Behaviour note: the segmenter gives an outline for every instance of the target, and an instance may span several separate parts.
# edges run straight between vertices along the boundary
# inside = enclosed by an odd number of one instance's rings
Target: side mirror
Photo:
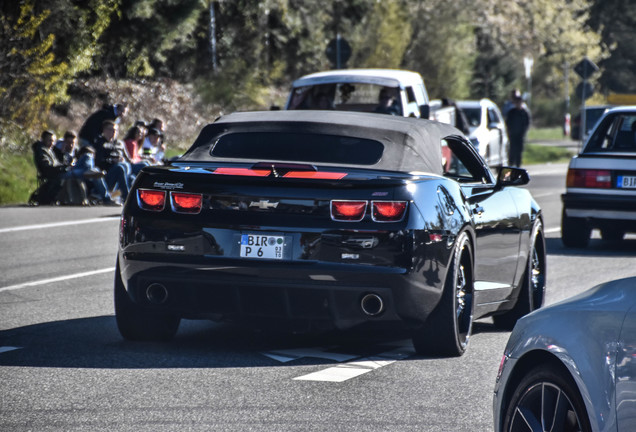
[[[528,184],[530,180],[529,174],[525,169],[512,167],[502,167],[499,172],[497,178],[497,186],[501,187],[510,186],[522,186]]]
[[[431,118],[430,117],[430,106],[427,104],[423,105],[421,105],[419,106],[420,114],[420,118],[427,119]]]

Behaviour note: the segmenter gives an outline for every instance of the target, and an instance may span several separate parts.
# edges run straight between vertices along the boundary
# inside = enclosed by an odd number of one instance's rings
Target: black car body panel
[[[169,166],[143,168],[123,209],[118,260],[119,275],[131,301],[140,306],[182,317],[294,323],[303,328],[346,328],[370,322],[401,322],[412,328],[422,326],[441,298],[456,239],[460,233],[467,232],[475,253],[475,317],[504,312],[514,307],[527,261],[531,232],[541,216],[540,209],[527,190],[499,183],[465,137],[453,127],[425,120],[354,113],[285,111],[281,112],[231,114],[204,128],[190,151]],[[224,136],[235,133],[274,133],[278,131],[370,139],[384,146],[380,160],[357,165],[288,158],[284,161],[243,158],[214,157],[214,146]],[[362,202],[367,207],[360,220],[334,220],[333,202]],[[259,238],[279,244],[280,257],[246,257],[250,241],[258,247]],[[388,221],[374,211],[384,202],[406,203],[403,215]],[[165,192],[165,205],[148,210],[140,198],[144,190]],[[174,203],[179,194],[201,195],[199,210],[188,213]],[[368,293],[383,299],[379,313],[365,313],[359,305]],[[460,158],[466,169],[444,174],[444,164],[450,166],[450,158]],[[158,300],[149,293],[154,283],[165,287],[166,295]]]

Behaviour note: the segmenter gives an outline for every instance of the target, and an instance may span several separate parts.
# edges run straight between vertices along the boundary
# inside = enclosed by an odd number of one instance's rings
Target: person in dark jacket
[[[116,138],[118,130],[118,125],[110,120],[104,120],[100,135],[94,140],[93,145],[95,152],[95,165],[101,170],[106,172],[105,180],[109,189],[118,188],[121,194],[122,203],[126,199],[130,188],[129,177],[131,169],[124,156],[125,149],[123,143],[119,142]]]
[[[71,180],[78,182],[78,184],[86,180],[92,180],[99,181],[103,175],[100,171],[90,170],[84,167],[77,167],[70,163],[65,163],[59,160],[53,149],[56,136],[52,131],[46,130],[41,135],[41,139],[32,145],[34,160],[38,174],[40,185],[33,195],[31,201],[37,202],[41,204],[48,204],[56,201],[61,190],[66,181]]]
[[[99,136],[102,130],[103,121],[110,120],[116,123],[125,116],[128,110],[127,104],[121,103],[113,105],[105,105],[99,110],[89,116],[84,123],[79,132],[79,138],[80,146],[92,145],[97,137]]]
[[[512,166],[517,167],[521,166],[522,160],[522,156],[524,145],[525,136],[530,125],[530,114],[521,97],[517,95],[514,99],[514,105],[508,112],[506,118],[506,124],[510,143],[509,158],[509,165]]]

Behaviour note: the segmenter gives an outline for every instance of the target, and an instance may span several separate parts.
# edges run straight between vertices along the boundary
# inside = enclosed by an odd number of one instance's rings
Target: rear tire
[[[546,249],[542,223],[538,222],[533,230],[532,240],[527,263],[519,296],[513,309],[505,313],[493,316],[493,321],[496,327],[506,330],[512,330],[518,320],[525,315],[541,307],[544,303],[546,280]]]
[[[412,339],[416,352],[423,355],[444,356],[461,356],[466,350],[472,330],[474,297],[473,259],[468,235],[463,231],[456,240],[452,258],[447,274],[441,300],[422,327],[413,331]]]
[[[585,219],[579,218],[575,218],[566,216],[564,208],[562,216],[561,231],[562,242],[566,247],[579,248],[585,248],[589,242],[591,232],[591,228]]]
[[[180,318],[176,316],[160,313],[153,311],[138,305],[131,300],[123,284],[118,263],[115,274],[114,289],[114,302],[117,326],[124,339],[134,341],[167,341],[172,339],[177,332],[180,322]]]
[[[584,402],[574,381],[568,373],[548,364],[544,364],[531,370],[524,376],[516,387],[510,390],[512,395],[507,404],[503,420],[503,432],[509,432],[543,430],[554,430],[591,432],[591,428]]]

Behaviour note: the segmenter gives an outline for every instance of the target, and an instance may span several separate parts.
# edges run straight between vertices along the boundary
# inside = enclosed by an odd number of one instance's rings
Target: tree
[[[620,93],[636,93],[636,45],[634,41],[636,37],[636,3],[632,0],[594,0],[592,4],[588,22],[593,29],[600,33],[604,44],[609,47],[609,56],[599,61],[599,65],[602,69],[599,81],[603,93],[613,92]]]
[[[442,0],[433,0],[425,2],[411,1],[410,13],[413,31],[409,38],[411,42],[405,55],[403,62],[404,67],[420,72],[423,76],[430,95],[439,98],[464,98],[468,96],[470,79],[475,55],[475,38],[469,12],[474,7],[463,0],[449,2]]]
[[[97,40],[109,23],[109,14],[118,7],[116,0],[103,1],[95,0],[90,1],[81,8],[70,1],[40,1],[36,7],[33,0],[28,0],[20,3],[6,2],[1,5],[0,26],[1,43],[0,51],[0,119],[12,120],[27,128],[35,128],[43,124],[51,105],[65,101],[68,97],[66,91],[68,86],[78,74],[92,67],[92,59],[97,47]]]

